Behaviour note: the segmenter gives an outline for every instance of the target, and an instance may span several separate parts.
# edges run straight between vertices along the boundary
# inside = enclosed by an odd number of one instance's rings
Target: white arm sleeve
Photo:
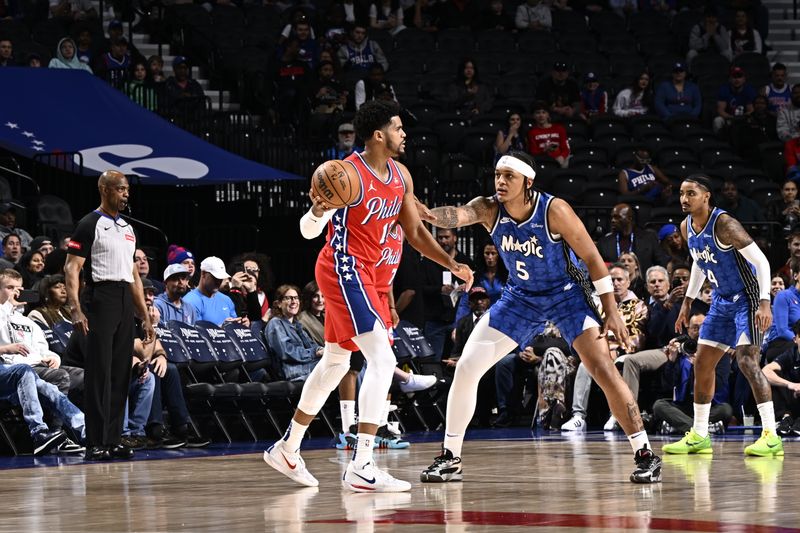
[[[758,282],[759,296],[760,300],[770,300],[770,266],[767,258],[754,241],[747,246],[737,251],[746,259],[756,267],[756,277]]]
[[[685,297],[695,299],[699,296],[702,286],[706,278],[703,272],[695,261],[692,266],[689,280],[685,295]]]
[[[316,217],[310,208],[308,212],[301,217],[300,222],[300,229],[302,236],[306,239],[313,239],[320,235],[323,229],[336,211],[335,209],[325,211],[321,217]]]

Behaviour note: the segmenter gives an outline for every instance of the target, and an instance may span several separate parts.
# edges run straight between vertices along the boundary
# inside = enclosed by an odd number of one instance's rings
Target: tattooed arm
[[[721,244],[726,246],[733,245],[738,251],[753,243],[753,240],[747,232],[742,226],[739,221],[726,213],[718,217],[714,230],[717,237]]]
[[[489,230],[494,223],[498,210],[496,201],[490,197],[477,197],[465,205],[457,207],[453,206],[448,206],[429,209],[419,204],[418,209],[423,220],[441,228],[455,228],[480,223]]]

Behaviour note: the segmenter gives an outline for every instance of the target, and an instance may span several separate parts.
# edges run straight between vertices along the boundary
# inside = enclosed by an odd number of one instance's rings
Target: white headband
[[[504,155],[498,161],[495,168],[504,167],[510,168],[515,171],[529,178],[534,179],[536,175],[536,173],[532,167],[523,161],[513,156]]]

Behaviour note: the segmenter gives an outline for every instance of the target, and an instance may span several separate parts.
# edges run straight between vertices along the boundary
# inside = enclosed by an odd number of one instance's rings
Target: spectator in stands
[[[729,83],[722,86],[717,94],[717,115],[713,121],[714,132],[718,134],[724,129],[731,126],[736,117],[741,117],[753,113],[753,102],[757,94],[754,88],[746,82],[746,75],[742,68],[734,66],[730,70]]]
[[[539,364],[538,379],[538,396],[537,400],[539,413],[536,422],[543,430],[559,430],[567,413],[566,404],[566,392],[578,365],[578,358],[572,354],[568,345],[561,335],[556,326],[548,322],[542,334],[534,338],[532,346],[535,355],[543,359]]]
[[[448,90],[448,104],[456,113],[474,115],[488,112],[491,108],[493,100],[490,88],[482,82],[475,61],[470,58],[465,58],[458,66],[455,82],[451,84]]]
[[[96,19],[98,15],[91,0],[49,0],[50,14],[53,18],[62,19],[70,22],[83,20]]]
[[[193,278],[195,274],[195,259],[193,253],[184,247],[172,244],[168,247],[167,254],[167,265],[178,264],[182,265],[188,270],[191,285],[191,278]]]
[[[677,263],[685,263],[689,262],[689,254],[688,245],[680,232],[678,227],[674,224],[665,224],[658,230],[658,238],[661,248],[669,257],[670,262]]]
[[[268,320],[271,308],[270,302],[267,295],[274,287],[274,278],[269,257],[263,254],[257,253],[246,253],[232,258],[232,264],[241,265],[241,269],[255,279],[256,286],[255,295],[256,299],[253,302],[253,306],[258,308],[258,312],[254,309],[249,312],[252,314],[251,320]]]
[[[773,302],[778,293],[786,288],[784,279],[779,275],[775,274],[771,280],[771,284],[770,297]]]
[[[313,96],[312,104],[313,112],[319,114],[330,114],[342,112],[347,101],[348,93],[343,86],[334,76],[334,65],[330,62],[320,62],[317,71],[317,78],[311,92]]]
[[[639,259],[642,270],[646,271],[653,265],[665,265],[669,258],[659,247],[656,234],[649,230],[637,228],[634,221],[634,211],[632,207],[624,202],[614,206],[611,212],[611,231],[598,240],[597,246],[604,260],[608,262],[614,262],[618,261],[620,254],[626,251],[634,251]]]
[[[39,283],[43,277],[44,263],[44,256],[39,251],[29,251],[22,256],[15,268],[21,275],[24,289],[37,289]]]
[[[94,61],[97,53],[93,45],[91,31],[87,28],[83,28],[78,33],[76,41],[76,55],[81,62],[90,66]]]
[[[481,253],[477,255],[476,262],[477,268],[475,272],[474,283],[474,287],[482,287],[486,292],[490,299],[490,304],[495,303],[500,297],[504,289],[508,276],[508,272],[503,261],[500,260],[498,251],[494,243],[490,241],[483,245],[481,249]],[[462,295],[458,303],[454,325],[455,328],[459,321],[469,313],[469,303],[466,295]]]
[[[638,11],[638,4],[637,0],[609,0],[609,8],[622,18],[627,18],[630,14]]]
[[[56,57],[52,58],[48,66],[49,68],[72,69],[83,70],[92,73],[92,69],[87,65],[81,62],[76,55],[76,47],[74,41],[68,37],[60,40],[56,50]]]
[[[768,341],[763,353],[767,362],[771,362],[779,355],[793,347],[795,335],[791,328],[800,320],[800,259],[791,259],[790,264],[792,283],[789,287],[777,293],[774,298],[772,305],[773,319],[772,324],[765,337]]]
[[[613,112],[616,116],[623,117],[646,115],[653,107],[653,91],[651,81],[651,76],[648,70],[643,70],[634,80],[632,84],[619,92],[616,97],[613,108]]]
[[[526,2],[518,6],[516,11],[515,22],[517,29],[524,30],[531,30],[550,31],[552,24],[552,17],[550,9],[546,2],[539,0],[526,0]]]
[[[768,110],[773,116],[777,116],[779,110],[791,104],[791,96],[792,88],[786,83],[787,75],[787,67],[782,63],[776,63],[772,66],[770,78],[771,83],[761,88],[760,94],[766,97],[768,101]]]
[[[629,274],[629,289],[638,297],[636,298],[644,299],[647,294],[647,288],[641,272],[638,258],[634,252],[623,252],[619,258],[619,263],[625,266]]]
[[[495,152],[495,161],[510,151],[527,151],[526,140],[524,134],[520,131],[522,124],[522,118],[520,113],[516,112],[511,112],[508,117],[508,127],[497,132],[494,148]]]
[[[309,109],[308,100],[312,76],[307,63],[299,58],[300,49],[297,37],[292,36],[284,44],[282,53],[278,57],[272,73],[272,81],[275,90],[274,107],[279,123],[297,125],[304,124]]]
[[[125,91],[129,98],[141,106],[151,111],[156,111],[158,106],[157,96],[154,88],[148,77],[148,72],[146,64],[142,61],[135,61],[132,66],[128,81],[125,87]]]
[[[375,29],[384,29],[395,35],[405,29],[404,20],[404,13],[398,0],[381,0],[374,2],[369,6],[369,16],[370,28]]]
[[[656,419],[663,421],[662,432],[666,434],[675,433],[683,434],[692,428],[693,421],[694,371],[696,344],[695,338],[691,338],[667,347],[666,356],[667,360],[663,370],[664,382],[673,392],[672,399],[663,398],[654,402],[653,409]],[[715,367],[715,392],[711,402],[709,418],[709,433],[724,433],[724,425],[730,418],[733,411],[728,401],[729,389],[728,385],[731,368],[731,357],[726,353],[721,358]],[[691,318],[702,322],[706,317],[700,313]]]
[[[211,256],[204,259],[200,265],[201,276],[198,287],[188,292],[183,298],[184,303],[190,303],[197,311],[196,319],[211,322],[218,325],[232,321],[237,321],[249,326],[249,322],[246,317],[241,319],[237,316],[234,303],[228,296],[218,291],[223,282],[231,277],[226,271],[223,261],[217,257]]]
[[[428,258],[424,258],[421,263],[422,274],[424,278],[423,294],[425,322],[424,335],[431,345],[436,359],[441,359],[445,351],[446,339],[450,337],[455,314],[454,303],[463,291],[463,285],[454,284],[446,270],[438,264]],[[458,234],[456,229],[438,228],[436,232],[437,242],[444,251],[457,262],[467,264],[474,268],[472,260],[457,249]]]
[[[7,67],[16,66],[16,63],[13,57],[13,45],[11,40],[7,38],[0,38],[0,67]]]
[[[793,345],[775,359],[763,367],[762,371],[772,387],[772,395],[775,406],[776,417],[780,420],[777,425],[777,433],[782,436],[791,436],[796,437],[800,436],[800,353],[797,348],[800,343],[800,323],[795,323],[792,328],[793,332]]]
[[[312,280],[303,287],[300,302],[300,312],[297,319],[314,342],[324,347],[325,300],[316,282]]]
[[[600,81],[596,74],[589,72],[584,79],[584,88],[580,94],[580,116],[589,123],[593,118],[604,115],[608,112],[608,94],[605,89],[601,87]]]
[[[340,64],[343,68],[360,71],[366,73],[372,64],[379,63],[386,71],[390,66],[383,51],[378,43],[367,38],[367,29],[363,24],[356,23],[352,28],[347,42],[344,46],[340,47],[337,55]]]
[[[124,89],[126,83],[130,77],[132,62],[131,56],[128,50],[128,42],[124,35],[111,40],[110,51],[100,55],[95,63],[94,69],[94,73],[99,77],[110,83],[114,88]]]
[[[423,331],[425,324],[424,302],[423,298],[424,276],[421,267],[420,254],[408,243],[404,241],[401,261],[394,279],[393,288],[396,309],[401,321],[406,321]]]
[[[19,235],[15,233],[8,233],[3,239],[3,259],[14,265],[18,263],[22,256],[22,244]]]
[[[628,353],[634,353],[642,349],[645,345],[646,326],[648,317],[648,307],[646,303],[635,296],[630,289],[630,279],[628,271],[623,264],[616,263],[608,269],[612,279],[614,296],[621,317],[626,326],[629,338],[627,347],[623,345],[609,331],[608,340],[611,357],[620,363],[624,360],[623,356]],[[592,379],[584,364],[578,366],[573,391],[572,418],[561,426],[561,431],[584,431],[586,427],[586,420],[588,402]],[[612,415],[609,429],[614,429],[615,420]]]
[[[327,156],[332,159],[343,159],[355,152],[356,152],[362,149],[355,144],[355,133],[353,124],[349,123],[340,124],[337,130],[337,142],[335,146],[328,150]]]
[[[796,84],[792,86],[790,104],[778,109],[776,125],[778,137],[780,141],[785,142],[795,137],[800,137],[800,127],[797,126],[800,124],[800,84]]]
[[[618,190],[621,195],[635,194],[641,195],[654,201],[662,199],[668,199],[672,193],[672,185],[670,181],[659,168],[652,164],[650,150],[643,145],[634,150],[634,161],[630,168],[623,168],[618,174]]]
[[[25,64],[31,68],[41,68],[45,65],[42,64],[42,59],[40,55],[34,52],[27,55]]]
[[[721,191],[721,196],[716,205],[741,222],[760,222],[764,221],[764,213],[761,208],[756,202],[749,198],[739,194],[738,187],[735,181],[729,178],[724,181]]]
[[[164,66],[164,62],[162,57],[158,55],[151,55],[147,61],[149,76],[153,83],[161,83],[167,81],[163,71]]]
[[[121,444],[135,450],[140,450],[146,448],[147,442],[145,427],[152,408],[153,398],[155,387],[155,379],[153,374],[150,370],[150,362],[142,349],[144,345],[139,338],[140,343],[134,342],[131,377],[127,402],[124,414]],[[147,288],[147,280],[143,280],[143,285]],[[153,323],[157,323],[157,317],[150,316],[156,319]],[[160,360],[158,369],[162,368]],[[147,307],[152,310],[152,305]],[[137,345],[140,349],[136,349]]]
[[[7,234],[14,233],[19,237],[21,245],[20,251],[28,248],[33,240],[33,237],[24,229],[17,226],[16,208],[14,204],[8,202],[4,203],[0,203],[0,237],[4,238]]]
[[[43,236],[38,236],[32,240],[29,247],[29,251],[36,251],[40,252],[45,259],[50,253],[54,251],[54,247],[49,237]]]
[[[729,61],[733,59],[731,48],[731,39],[730,34],[726,28],[718,22],[717,12],[714,7],[709,6],[705,11],[703,20],[694,26],[691,30],[689,40],[689,51],[687,55],[686,61],[690,68],[693,60],[699,53],[715,53],[721,55]]]
[[[387,91],[391,93],[391,99],[397,101],[394,89],[390,83],[385,78],[385,70],[381,64],[375,62],[369,69],[367,77],[356,82],[354,93],[354,99],[355,109],[358,110],[364,102],[378,98],[378,95]]]
[[[257,275],[248,271],[241,259],[238,258],[230,263],[229,270],[234,273],[227,282],[223,284],[221,291],[228,296],[234,303],[236,316],[245,317],[251,322],[262,320],[262,311],[258,296]]]
[[[144,250],[137,248],[134,255],[134,262],[139,272],[140,277],[142,280],[146,278],[151,281],[155,288],[156,294],[161,294],[164,290],[164,284],[151,276],[150,259],[147,255]]]
[[[71,322],[71,312],[67,302],[66,286],[63,274],[44,276],[38,287],[39,297],[38,305],[28,314],[29,318],[51,329],[57,324],[63,322]]]
[[[577,82],[571,78],[567,64],[561,61],[556,61],[553,66],[550,77],[546,77],[540,81],[536,89],[536,99],[546,102],[548,111],[552,113],[556,118],[561,117],[571,118],[579,111],[580,91]]]
[[[647,323],[645,348],[655,348],[663,346],[674,336],[674,324],[677,317],[680,305],[674,307],[670,292],[670,284],[669,275],[666,269],[660,265],[656,265],[649,268],[646,272],[645,277],[649,296],[647,300],[649,318]]]
[[[322,346],[313,341],[306,332],[300,322],[296,320],[300,307],[299,289],[292,285],[281,285],[276,290],[272,315],[265,330],[265,336],[270,348],[281,362],[284,379],[291,381],[304,381],[316,365],[322,355],[323,350]]]
[[[415,0],[414,5],[406,10],[403,20],[412,21],[414,27],[421,30],[429,32],[438,32],[439,10],[435,0]]]
[[[528,149],[533,156],[546,156],[552,158],[564,169],[568,166],[570,155],[570,149],[567,134],[562,124],[554,124],[550,122],[550,116],[547,103],[543,101],[536,101],[533,106],[534,122],[534,127],[528,131]]]
[[[758,30],[753,28],[749,20],[747,12],[743,10],[737,10],[735,14],[733,27],[730,33],[731,42],[730,47],[734,57],[738,56],[743,53],[762,53],[762,39]]]
[[[792,174],[796,173],[797,177],[800,177],[800,171],[797,167],[797,159],[795,158],[794,163],[791,168],[787,168],[787,178],[781,188],[781,197],[771,200],[766,207],[766,220],[779,223],[785,235],[790,234],[792,230],[800,221],[800,199],[798,199],[798,186]]]
[[[778,269],[777,274],[782,276],[787,283],[792,279],[791,273],[790,262],[792,258],[800,258],[800,227],[795,226],[787,238],[787,245],[789,254],[789,258],[782,267]]]
[[[702,108],[702,99],[699,87],[694,83],[686,79],[686,66],[682,63],[674,63],[671,81],[663,81],[658,87],[655,94],[654,104],[656,112],[664,120],[686,116],[698,118]]]
[[[480,18],[480,29],[485,30],[512,31],[515,30],[515,20],[505,9],[503,0],[491,0],[487,9],[484,10]]]
[[[302,18],[294,24],[292,35],[297,38],[299,47],[298,54],[298,59],[306,63],[310,72],[316,69],[319,56],[319,46],[315,37],[312,32],[311,26],[307,18]]]
[[[199,83],[191,77],[191,69],[188,60],[185,56],[178,56],[173,59],[173,69],[174,75],[167,78],[165,88],[166,104],[169,109],[174,109],[176,105],[183,102],[190,101],[194,102],[204,99],[205,94]],[[205,101],[201,104],[198,104],[198,108],[203,109],[205,105]]]
[[[731,143],[740,155],[758,166],[761,164],[761,157],[758,151],[758,146],[763,142],[777,141],[776,126],[776,117],[768,111],[768,101],[765,96],[757,95],[753,100],[753,112],[739,120],[734,121],[731,131]]]
[[[185,266],[179,263],[168,265],[164,272],[164,284],[165,290],[154,299],[154,306],[158,309],[162,324],[167,324],[173,319],[193,326],[197,319],[197,311],[193,305],[187,301],[182,300],[189,290],[189,271]]]

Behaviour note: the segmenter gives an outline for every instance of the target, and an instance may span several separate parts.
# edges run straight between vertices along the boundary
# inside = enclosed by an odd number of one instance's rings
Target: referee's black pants
[[[130,383],[134,334],[134,309],[130,284],[125,282],[99,282],[86,286],[82,295],[81,302],[89,327],[84,369],[84,408],[88,446],[114,446],[120,443],[126,402]]]

